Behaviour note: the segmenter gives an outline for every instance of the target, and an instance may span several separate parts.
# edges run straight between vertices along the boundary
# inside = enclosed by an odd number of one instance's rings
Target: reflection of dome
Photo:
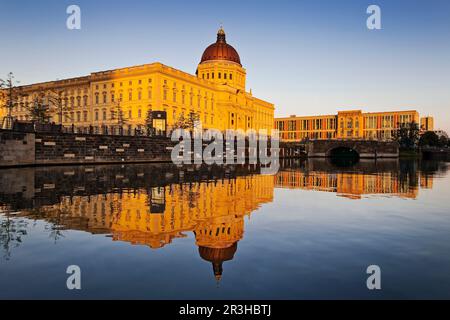
[[[206,61],[217,60],[222,60],[229,61],[237,63],[241,65],[240,57],[237,51],[230,45],[226,43],[226,36],[224,30],[220,28],[217,35],[217,39],[216,43],[212,44],[208,47],[207,47],[202,56],[200,64]]]
[[[237,250],[237,242],[230,247],[224,248],[212,248],[200,246],[199,251],[201,258],[212,263],[213,267],[214,274],[217,280],[220,280],[222,275],[222,263],[225,261],[229,261],[233,259],[234,255]]]

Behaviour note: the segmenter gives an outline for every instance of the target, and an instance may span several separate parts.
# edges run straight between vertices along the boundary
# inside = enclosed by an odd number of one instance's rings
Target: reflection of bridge
[[[314,140],[306,143],[306,152],[309,157],[331,157],[340,151],[357,154],[361,158],[395,158],[399,156],[399,148],[398,143],[389,141],[359,140],[339,140],[336,139],[332,140]]]

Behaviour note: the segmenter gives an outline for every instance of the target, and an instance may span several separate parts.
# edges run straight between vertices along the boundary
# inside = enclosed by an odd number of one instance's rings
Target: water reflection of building
[[[325,160],[281,162],[282,169],[275,177],[257,175],[257,169],[237,166],[225,167],[197,167],[180,168],[170,165],[152,165],[34,168],[1,170],[0,175],[0,213],[3,209],[19,212],[30,218],[45,219],[56,235],[65,229],[82,230],[97,234],[109,234],[113,240],[148,246],[155,249],[163,247],[178,238],[186,237],[186,232],[193,231],[201,257],[212,264],[216,278],[220,280],[223,262],[233,259],[240,241],[244,234],[244,217],[257,209],[260,205],[273,200],[273,188],[280,187],[333,192],[352,199],[359,199],[364,195],[375,195],[397,196],[412,199],[418,196],[418,188],[433,188],[433,174],[446,171],[448,166],[440,166],[433,162],[383,161],[361,161],[349,168],[338,168]]]
[[[380,194],[400,197],[414,199],[418,196],[418,185],[414,178],[410,177],[399,177],[398,173],[390,172],[386,172],[373,174],[369,174],[350,172],[340,172],[336,173],[320,172],[290,171],[280,171],[275,178],[275,186],[282,188],[295,188],[309,190],[332,192],[337,193],[338,196],[346,197],[352,199],[361,199],[363,195],[380,195]],[[421,176],[420,182],[420,186],[432,186],[432,176],[424,177]]]
[[[111,234],[113,240],[148,246],[155,249],[163,247],[177,238],[186,237],[185,232],[193,231],[199,248],[199,253],[202,258],[212,263],[215,276],[219,280],[222,272],[222,263],[232,259],[237,248],[237,243],[242,239],[244,232],[244,217],[254,211],[262,204],[272,201],[274,185],[273,176],[247,176],[210,182],[175,184],[163,187],[156,187],[149,189],[123,190],[119,193],[109,193],[100,195],[63,197],[60,203],[42,207],[41,211],[45,212],[46,219],[53,221],[58,218],[58,223],[69,229],[83,230],[98,234]]]

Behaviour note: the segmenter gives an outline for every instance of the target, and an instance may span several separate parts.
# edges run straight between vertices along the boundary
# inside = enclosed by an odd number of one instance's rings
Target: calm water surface
[[[343,167],[324,160],[285,163],[277,176],[260,175],[255,167],[175,167],[171,165],[136,165],[114,166],[34,168],[0,170],[0,298],[134,298],[157,299],[230,299],[393,298],[450,298],[450,176],[446,162],[382,161],[369,161]],[[82,291],[69,291],[66,287],[66,267],[77,264],[82,269]],[[369,291],[366,286],[366,267],[373,264],[381,266],[382,291]]]

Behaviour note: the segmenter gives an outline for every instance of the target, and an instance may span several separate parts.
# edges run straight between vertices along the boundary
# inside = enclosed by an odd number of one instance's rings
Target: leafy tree
[[[199,124],[200,118],[199,114],[194,112],[191,112],[187,121],[188,129],[192,131],[197,128]]]
[[[439,145],[439,138],[437,134],[435,132],[431,131],[428,131],[421,135],[419,142],[419,145],[422,146],[438,147]]]
[[[404,123],[400,124],[398,129],[394,132],[393,139],[399,143],[401,149],[414,149],[417,145],[419,141],[419,125],[414,122],[409,123]]]
[[[153,114],[151,109],[150,108],[147,112],[146,116],[145,123],[147,129],[147,133],[152,132],[153,128]]]
[[[119,127],[120,133],[121,135],[123,132],[123,127],[127,122],[127,120],[123,111],[123,109],[121,105],[121,100],[119,100],[116,105],[115,108],[115,110],[112,110],[112,119],[116,119]]]
[[[187,119],[185,118],[183,113],[181,113],[181,114],[178,118],[174,125],[174,129],[189,129],[190,125],[189,123],[189,119]]]
[[[449,143],[449,139],[443,135],[439,138],[439,146],[442,147],[447,147]]]

